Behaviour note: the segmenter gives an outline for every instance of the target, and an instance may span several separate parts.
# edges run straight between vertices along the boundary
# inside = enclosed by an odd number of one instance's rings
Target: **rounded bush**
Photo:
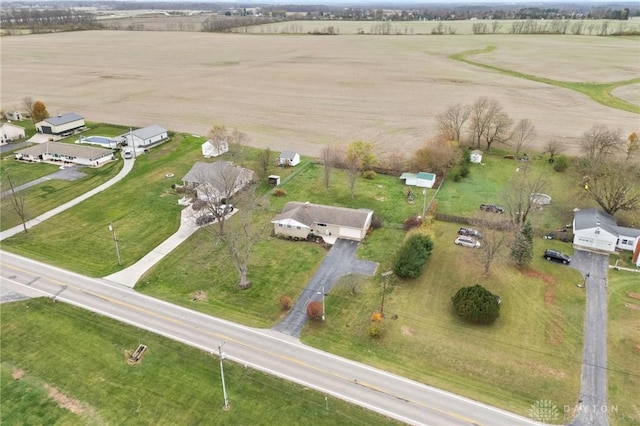
[[[553,169],[557,172],[563,172],[567,169],[569,165],[569,161],[566,156],[560,155],[561,156],[556,156],[553,163]]]
[[[469,322],[480,324],[489,324],[495,321],[499,316],[499,308],[500,310],[499,298],[480,285],[468,287],[463,287],[456,293],[452,299],[453,304],[457,314],[464,319]]]
[[[286,190],[281,188],[276,188],[272,191],[272,195],[276,197],[280,197],[288,195],[287,194]]]
[[[318,321],[322,320],[322,303],[321,303],[317,301],[311,301],[307,306],[307,315],[310,320],[313,320]]]
[[[371,180],[375,179],[377,175],[375,171],[371,170],[367,170],[363,172],[363,177],[366,179]]]

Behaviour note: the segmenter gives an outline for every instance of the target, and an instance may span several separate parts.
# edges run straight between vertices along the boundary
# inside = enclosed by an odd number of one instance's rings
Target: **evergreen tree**
[[[457,314],[464,319],[470,322],[482,324],[488,324],[494,322],[499,316],[500,305],[497,297],[483,287],[478,284],[470,287],[463,287],[456,293],[452,299],[453,304]]]
[[[429,236],[418,234],[413,234],[403,244],[399,251],[393,266],[394,273],[399,277],[412,278],[418,277],[421,273],[424,265],[433,248],[433,243]]]
[[[529,265],[533,258],[533,229],[530,222],[528,221],[515,233],[515,238],[511,250],[511,256],[519,267],[525,267]]]

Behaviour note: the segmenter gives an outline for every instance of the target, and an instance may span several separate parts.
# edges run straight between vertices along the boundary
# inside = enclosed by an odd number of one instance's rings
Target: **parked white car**
[[[480,243],[476,240],[470,237],[466,236],[458,236],[455,241],[455,244],[466,247],[476,248],[480,248]]]

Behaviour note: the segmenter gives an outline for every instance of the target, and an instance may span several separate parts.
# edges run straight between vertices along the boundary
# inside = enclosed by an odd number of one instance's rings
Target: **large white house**
[[[83,117],[75,113],[68,113],[50,117],[37,123],[36,124],[36,130],[40,133],[58,136],[63,136],[71,134],[76,130],[82,129],[86,125]]]
[[[374,211],[366,209],[355,209],[298,202],[288,202],[280,213],[272,221],[275,234],[297,239],[305,239],[310,235],[321,236],[327,243],[333,243],[339,238],[360,241],[364,239],[370,226]]]
[[[26,134],[24,128],[20,126],[9,123],[3,123],[0,127],[0,143],[7,143],[19,139],[24,138]]]
[[[574,237],[573,242],[575,246],[590,249],[594,249],[615,253],[616,249],[633,251],[636,245],[636,241],[640,238],[640,230],[632,228],[618,226],[614,218],[610,215],[598,209],[590,208],[591,209],[578,210],[574,212],[573,229]]]
[[[134,130],[120,136],[126,141],[127,146],[132,147],[140,147],[145,148],[162,142],[168,139],[168,131],[160,126],[158,125],[152,125],[140,129]]]
[[[56,142],[47,142],[35,145],[25,149],[15,152],[15,159],[30,162],[39,162],[70,163],[91,166],[97,166],[114,159],[113,151],[105,149],[79,145]]]

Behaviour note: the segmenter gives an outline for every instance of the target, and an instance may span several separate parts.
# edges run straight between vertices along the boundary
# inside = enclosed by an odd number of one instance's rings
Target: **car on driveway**
[[[460,229],[459,227],[458,235],[463,236],[472,237],[476,239],[481,239],[482,237],[481,233],[473,228],[469,228],[461,227]]]
[[[496,205],[494,204],[480,204],[480,209],[483,211],[495,213],[500,213],[500,214],[504,213],[504,208]]]
[[[480,247],[480,243],[478,241],[471,237],[465,236],[458,236],[454,242],[457,245],[463,246],[465,247],[478,248]]]
[[[567,255],[563,253],[556,250],[548,249],[546,249],[543,256],[546,260],[560,262],[564,264],[569,264],[571,260],[571,258]]]

